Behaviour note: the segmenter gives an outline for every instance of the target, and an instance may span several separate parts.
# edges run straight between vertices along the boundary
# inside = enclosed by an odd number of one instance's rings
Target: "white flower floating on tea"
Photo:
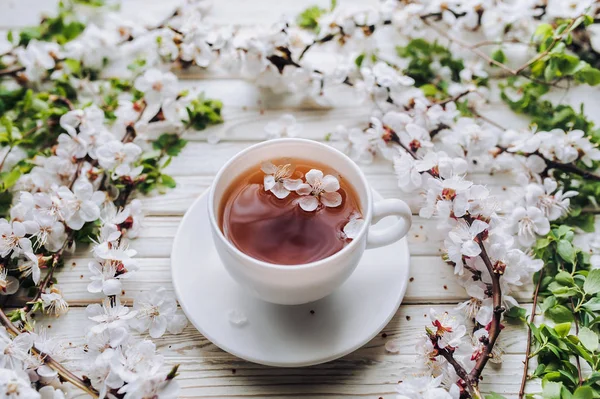
[[[286,164],[277,166],[268,161],[261,164],[261,170],[266,174],[264,178],[264,187],[265,191],[271,191],[277,198],[282,199],[287,197],[290,193],[292,191],[296,190],[302,183],[302,179],[290,179],[296,168],[291,164]]]
[[[343,228],[343,232],[346,238],[352,240],[356,238],[361,230],[364,224],[364,220],[359,213],[354,213],[350,218],[350,220],[345,224]]]
[[[317,209],[319,202],[327,207],[336,207],[342,204],[342,196],[337,191],[341,188],[337,178],[331,175],[323,175],[322,171],[315,169],[311,169],[305,176],[307,183],[303,183],[296,189],[296,193],[302,196],[298,201],[299,206],[304,210],[309,212]]]

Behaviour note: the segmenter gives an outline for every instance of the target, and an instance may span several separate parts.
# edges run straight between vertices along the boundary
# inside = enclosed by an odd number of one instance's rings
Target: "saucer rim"
[[[181,231],[185,221],[191,217],[191,210],[198,206],[203,199],[208,196],[211,188],[208,188],[193,202],[184,215],[178,227],[174,238],[170,260],[172,285],[179,305],[192,325],[209,341],[220,349],[243,360],[262,365],[282,368],[305,367],[326,363],[341,358],[354,352],[362,347],[374,338],[386,327],[396,314],[405,296],[408,284],[410,269],[410,254],[406,236],[397,242],[403,244],[407,271],[402,285],[400,288],[397,301],[389,315],[385,319],[374,331],[374,333],[359,341],[360,342],[343,351],[324,357],[302,362],[271,362],[267,360],[259,359],[239,353],[237,350],[231,349],[221,343],[211,335],[206,333],[204,329],[189,315],[192,314],[182,300],[181,289],[177,283],[175,268],[177,248],[181,244],[179,239]],[[371,188],[372,194],[374,200],[384,199],[378,192]],[[208,218],[208,209],[205,209]]]

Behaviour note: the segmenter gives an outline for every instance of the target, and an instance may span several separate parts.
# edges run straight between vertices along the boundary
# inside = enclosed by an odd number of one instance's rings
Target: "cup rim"
[[[317,267],[338,259],[355,248],[363,238],[369,228],[372,217],[372,192],[363,172],[354,161],[350,159],[347,155],[337,149],[317,141],[313,140],[297,138],[280,138],[257,143],[239,152],[226,162],[220,169],[211,184],[208,201],[208,210],[210,222],[214,231],[222,242],[224,242],[228,249],[234,252],[236,256],[259,266],[272,269],[291,270],[297,270]],[[250,152],[262,147],[276,145],[285,142],[292,142],[308,144],[317,146],[337,154],[346,160],[350,166],[358,175],[366,191],[367,203],[363,205],[363,211],[367,214],[362,216],[365,222],[356,237],[339,251],[325,258],[308,263],[302,264],[284,265],[271,263],[257,259],[244,253],[229,241],[220,229],[214,209],[215,186],[229,166],[240,157]]]

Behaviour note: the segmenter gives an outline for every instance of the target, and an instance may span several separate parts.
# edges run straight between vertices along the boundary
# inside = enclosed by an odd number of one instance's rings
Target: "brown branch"
[[[573,313],[575,322],[575,331],[577,336],[579,336],[579,327],[580,321],[579,317],[578,312],[575,311],[575,307],[572,296],[570,299],[571,308],[573,309]],[[575,357],[577,372],[578,370],[578,385],[580,386],[583,384],[584,380],[582,375],[582,371],[579,357],[577,354]]]
[[[553,160],[548,159],[537,151],[527,155],[537,155],[545,161],[547,165],[546,171],[550,169],[556,169],[575,174],[579,175],[586,179],[597,181],[600,181],[600,175],[597,175],[590,171],[585,170],[579,167],[572,163],[568,164],[561,163]],[[474,115],[488,123],[500,129],[507,130],[507,128],[496,122],[482,115],[475,110],[471,109],[471,111]],[[508,148],[499,146],[496,148],[500,151],[495,154],[496,156],[503,152],[508,152]]]
[[[522,399],[524,395],[525,387],[527,381],[529,364],[531,347],[532,336],[532,332],[530,327],[528,324],[528,331],[526,351],[524,363],[523,372],[519,393],[518,395],[519,399]],[[532,312],[530,318],[530,324],[533,324],[536,315],[536,311],[539,292],[543,275],[543,267],[540,271],[539,278],[535,290],[533,297]]]
[[[550,160],[549,160],[537,153],[537,155],[544,159],[548,166],[546,170],[551,169],[556,169],[571,173],[577,174],[586,179],[597,181],[600,181],[600,176],[595,174],[591,172],[578,167],[574,164],[565,164]]]
[[[562,163],[552,160],[548,159],[542,154],[536,151],[525,155],[532,155],[536,155],[543,159],[546,162],[547,166],[543,173],[544,173],[551,169],[555,169],[570,173],[576,174],[586,179],[596,181],[600,181],[600,175],[597,175],[590,171],[583,169],[572,163],[566,164]],[[499,146],[497,146],[497,151],[498,150],[495,154],[496,156],[504,152],[508,152],[508,148]]]
[[[440,36],[444,37],[451,42],[455,43],[464,48],[470,51],[490,64],[494,65],[514,76],[521,76],[536,83],[555,87],[565,89],[564,87],[560,86],[555,82],[547,82],[533,77],[523,73],[531,64],[541,58],[535,57],[517,69],[513,69],[508,66],[507,65],[496,60],[480,49],[478,45],[473,45],[457,37],[449,35],[448,31],[442,29],[431,23],[426,18],[422,17],[421,18],[426,25],[436,31]],[[551,50],[550,46],[547,52],[541,53],[544,57]],[[554,43],[552,47],[556,44]]]
[[[1,172],[3,168],[6,161],[8,157],[12,151],[14,147],[12,146],[11,146],[5,155],[0,163],[0,170]]]
[[[501,323],[502,313],[506,310],[502,305],[502,292],[500,282],[501,272],[495,269],[491,262],[484,244],[482,234],[480,233],[477,240],[481,250],[480,258],[482,259],[491,278],[492,282],[493,317],[488,332],[488,341],[484,346],[483,350],[474,367],[470,373],[470,383],[477,386],[482,372],[492,355],[492,350],[501,331]],[[474,221],[468,214],[465,218],[470,225]]]
[[[514,38],[513,39],[509,39],[504,41],[495,41],[491,40],[483,41],[477,43],[471,46],[474,48],[493,45],[512,44],[520,44],[526,46],[533,46],[536,44],[519,41],[521,40]]]
[[[492,351],[499,335],[502,329],[501,322],[502,315],[505,309],[502,305],[502,292],[500,282],[501,272],[495,269],[491,261],[484,244],[484,237],[481,232],[477,237],[477,241],[481,251],[479,256],[484,263],[492,281],[492,289],[493,315],[488,332],[488,339],[484,346],[480,356],[471,372],[463,378],[471,394],[475,398],[481,398],[478,387],[481,374],[487,363],[492,356]],[[401,142],[396,134],[392,133],[392,141],[399,145],[415,159],[418,159],[417,155]],[[466,215],[462,218],[470,225],[475,221],[470,215]],[[451,352],[446,355],[440,353],[452,364],[458,375],[459,371],[451,361],[447,359],[452,358]]]
[[[443,106],[451,102],[455,102],[462,98],[462,97],[477,91],[474,89],[469,89],[454,96],[453,96],[441,101],[435,102],[431,105],[438,105]]]
[[[10,67],[0,70],[0,77],[5,76],[16,75],[17,73],[25,70],[25,67],[21,66],[12,66],[14,67]]]
[[[99,393],[91,386],[90,382],[79,377],[73,373],[49,355],[34,346],[32,348],[32,352],[40,358],[48,366],[59,374],[64,379],[85,392],[95,398],[99,398]],[[13,336],[18,336],[21,332],[10,320],[2,308],[0,308],[0,323],[4,325],[9,333]]]
[[[38,290],[32,300],[27,303],[22,309],[27,312],[28,315],[30,315],[36,302],[40,299],[45,290],[52,279],[54,273],[58,264],[66,249],[73,240],[74,238],[74,231],[71,231],[62,246],[52,257],[52,263],[49,269],[49,271],[40,284]]]
[[[556,36],[548,47],[541,53],[531,59],[520,67],[515,70],[515,75],[519,74],[533,64],[548,55],[555,45],[561,41],[564,37],[570,33],[570,29],[574,26],[573,25],[581,18],[579,17],[573,19],[560,35]]]
[[[62,103],[68,107],[70,111],[71,110],[74,110],[74,106],[72,102],[67,98],[62,96],[58,96],[52,95],[51,97],[50,95],[50,100],[57,103]]]

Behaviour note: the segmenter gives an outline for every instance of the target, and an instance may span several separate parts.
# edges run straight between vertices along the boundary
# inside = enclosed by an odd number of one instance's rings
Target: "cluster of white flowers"
[[[140,269],[135,259],[136,251],[129,247],[128,240],[137,237],[143,223],[141,201],[128,199],[128,192],[120,192],[115,182],[130,187],[143,180],[141,162],[154,131],[183,133],[189,116],[185,108],[200,95],[196,90],[181,91],[176,76],[150,66],[131,78],[135,91],[121,92],[111,120],[97,104],[102,92],[111,89],[108,80],[80,80],[55,66],[66,57],[80,60],[86,67],[99,68],[105,64],[105,58],[117,59],[115,50],[123,38],[124,26],[129,25],[128,38],[147,33],[109,14],[104,25],[88,24],[83,35],[65,46],[33,40],[25,47],[17,47],[14,58],[23,68],[20,77],[30,84],[43,85],[45,79],[66,78],[81,91],[78,103],[90,105],[80,109],[72,109],[60,117],[59,125],[62,131],[49,156],[37,156],[31,171],[21,176],[14,187],[15,201],[10,210],[10,220],[0,219],[0,255],[6,260],[0,268],[0,295],[12,295],[18,291],[20,282],[30,280],[40,289],[33,302],[24,307],[25,317],[17,323],[17,327],[32,328],[28,314],[38,308],[47,314],[62,315],[70,308],[60,289],[52,280],[54,269],[59,266],[65,253],[74,249],[75,236],[86,226],[97,225],[99,233],[91,249],[95,258],[88,265],[90,273],[89,292],[104,295],[102,302],[88,306],[87,314],[92,324],[86,336],[84,368],[92,386],[103,397],[141,398],[146,397],[177,398],[177,384],[165,370],[165,363],[151,340],[134,337],[133,332],[157,338],[167,332],[178,335],[188,322],[177,308],[176,300],[163,289],[140,293],[130,309],[118,299],[124,294],[122,283]],[[4,330],[0,330],[0,390],[25,399],[44,397],[62,399],[67,388],[54,370],[44,364],[46,354],[58,361],[64,360],[60,345],[46,338],[45,333],[24,332],[13,338]],[[11,167],[26,155],[19,147],[3,150],[4,167]]]
[[[322,171],[317,169],[311,169],[304,175],[297,179],[292,179],[295,172],[295,168],[292,164],[275,165],[269,161],[261,163],[261,170],[265,173],[264,180],[264,190],[272,192],[277,198],[281,199],[285,198],[293,191],[301,197],[296,201],[304,211],[311,212],[316,210],[320,204],[326,207],[339,207],[342,203],[342,195],[338,192],[340,188],[339,180],[334,175],[324,175]]]
[[[116,206],[104,179],[98,178],[105,172],[115,180],[124,179],[134,180],[141,170],[136,164],[142,152],[141,148],[124,136],[120,139],[106,127],[103,111],[93,105],[87,108],[68,112],[60,118],[60,125],[67,132],[61,134],[52,156],[35,160],[38,165],[30,173],[23,176],[17,187],[21,191],[10,213],[11,221],[0,219],[0,248],[4,258],[13,260],[16,270],[3,267],[0,277],[1,295],[14,294],[19,289],[19,280],[10,274],[19,273],[21,278],[30,278],[37,285],[42,279],[42,270],[48,269],[37,300],[46,313],[60,315],[68,311],[68,305],[59,288],[49,280],[58,260],[73,243],[73,234],[90,222],[100,223],[100,233],[91,249],[95,259],[88,264],[91,275],[88,290],[92,293],[103,293],[106,297],[101,304],[91,304],[87,310],[90,320],[96,323],[87,334],[88,373],[93,387],[104,397],[111,389],[130,397],[142,397],[145,393],[170,392],[166,397],[176,397],[176,383],[167,378],[163,368],[163,358],[155,353],[155,346],[150,340],[136,340],[130,334],[130,328],[142,333],[148,332],[154,339],[167,332],[179,334],[188,322],[177,310],[176,300],[162,289],[141,294],[136,300],[132,312],[117,299],[122,293],[122,281],[130,277],[138,268],[135,258],[136,251],[129,248],[127,240],[137,236],[143,223],[143,217],[140,200],[134,199],[121,208]],[[58,375],[46,366],[40,358],[32,354],[32,345],[49,355],[56,356],[52,347],[39,341],[35,333],[22,333],[12,340],[5,331],[0,337],[4,349],[0,357],[1,367],[19,372],[28,370],[31,381],[50,386],[58,380]],[[60,163],[59,169],[49,166]],[[18,380],[25,387],[30,385]]]
[[[550,230],[550,223],[566,215],[575,191],[564,191],[547,171],[559,164],[581,163],[588,166],[600,160],[600,152],[580,130],[540,132],[504,130],[475,116],[461,116],[458,99],[472,109],[482,105],[491,93],[477,82],[490,74],[481,59],[456,51],[465,63],[458,79],[449,79],[453,71],[436,60],[430,66],[440,81],[448,81],[447,93],[458,101],[432,102],[403,71],[409,62],[396,54],[386,58],[376,42],[378,32],[389,30],[400,37],[393,44],[432,34],[427,24],[430,18],[448,30],[479,30],[488,41],[506,40],[506,50],[527,58],[533,50],[519,42],[524,37],[531,37],[538,22],[575,17],[599,6],[591,1],[535,0],[482,4],[460,0],[408,3],[386,0],[378,6],[359,10],[340,7],[319,17],[317,33],[308,33],[287,20],[261,29],[210,28],[202,19],[208,8],[204,2],[188,2],[158,28],[149,29],[110,13],[86,26],[83,34],[63,47],[34,40],[14,53],[27,81],[38,84],[46,78],[66,78],[93,103],[107,83],[80,80],[55,67],[65,57],[80,61],[85,68],[101,69],[108,60],[112,72],[134,79],[134,87],[144,98],[125,93],[119,97],[115,123],[107,127],[103,112],[94,105],[67,113],[61,119],[62,134],[51,156],[37,160],[37,166],[18,181],[19,200],[11,209],[11,221],[1,220],[0,254],[15,258],[21,275],[40,282],[42,268],[52,267],[53,258],[35,256],[37,247],[55,253],[70,247],[69,231],[81,229],[86,222],[103,221],[89,268],[92,274],[89,292],[106,294],[104,302],[88,307],[89,318],[97,323],[88,333],[88,353],[94,357],[88,374],[94,387],[104,394],[113,389],[130,398],[174,395],[174,384],[158,371],[163,362],[150,341],[130,338],[127,326],[157,337],[168,331],[178,333],[186,323],[162,290],[139,297],[130,310],[118,300],[122,282],[138,268],[127,243],[140,227],[139,203],[132,201],[123,210],[114,207],[115,194],[104,187],[103,171],[115,180],[134,181],[141,173],[139,162],[143,149],[139,133],[151,135],[154,129],[182,132],[187,126],[187,107],[198,93],[180,91],[174,74],[164,71],[172,65],[207,67],[218,65],[275,91],[301,92],[318,104],[328,104],[340,96],[337,90],[350,90],[353,98],[370,99],[376,107],[365,129],[338,127],[330,139],[359,163],[370,163],[377,155],[392,161],[402,190],[423,194],[420,216],[440,218],[439,227],[444,236],[444,258],[453,264],[458,280],[471,298],[451,313],[431,311],[432,325],[417,348],[423,355],[423,373],[400,384],[400,398],[458,398],[461,381],[453,367],[438,354],[446,348],[468,373],[484,354],[499,362],[502,350],[484,353],[494,318],[500,316],[490,288],[498,280],[502,292],[501,307],[508,309],[518,304],[510,294],[543,266],[529,254],[532,243]],[[300,206],[306,210],[339,205],[339,181],[316,170],[307,173],[306,182],[292,178],[293,168],[263,164],[265,189],[284,199],[293,190],[302,196]],[[513,172],[520,188],[509,205],[497,201],[486,187],[468,180],[468,171],[493,169]],[[296,135],[301,130],[292,115],[287,115],[266,127],[268,138]],[[339,56],[333,68],[322,68],[307,54],[310,47],[332,45]],[[59,289],[53,285],[40,296],[44,308],[60,314],[67,309]],[[4,268],[0,273],[0,294],[13,294],[19,282]],[[30,347],[23,347],[10,365],[24,366]],[[144,61],[142,70],[117,68],[137,59]],[[345,231],[349,238],[360,229],[361,221],[358,217]],[[600,53],[600,36],[591,40],[592,47]],[[26,389],[16,373],[9,380]],[[138,133],[135,142],[127,133],[133,129]],[[475,330],[465,327],[475,319]]]

